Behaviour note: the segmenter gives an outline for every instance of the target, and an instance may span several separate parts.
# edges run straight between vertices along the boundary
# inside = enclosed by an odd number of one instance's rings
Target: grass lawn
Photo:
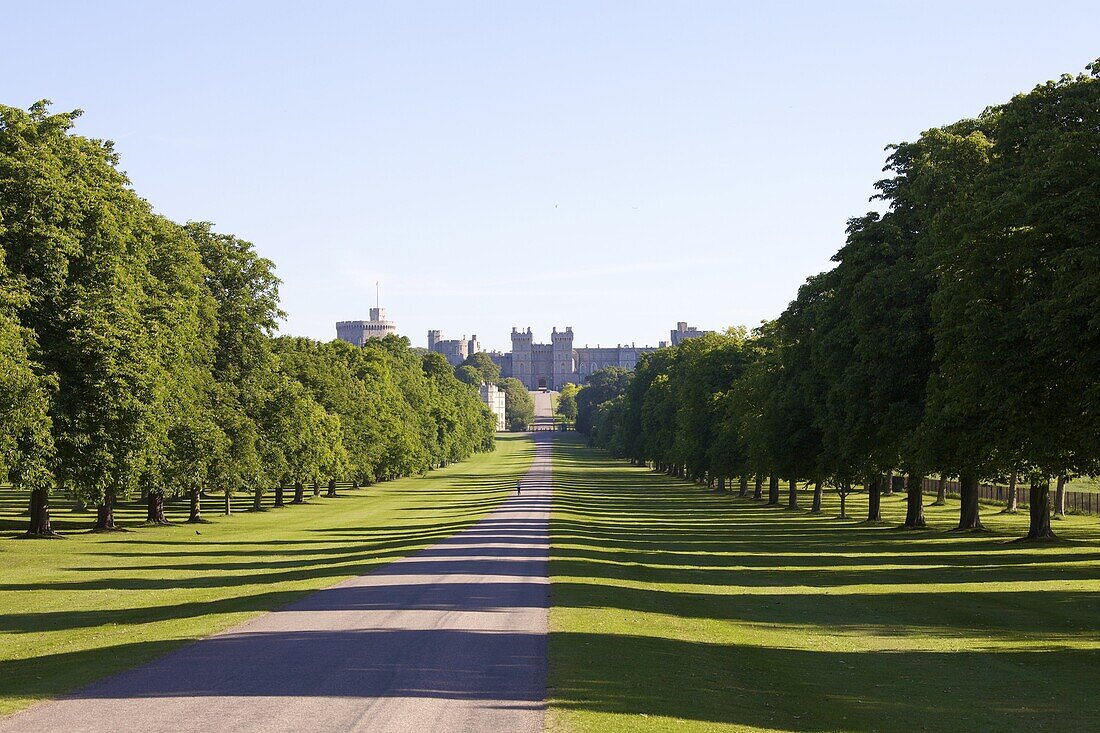
[[[997,515],[994,506],[981,509],[992,533],[959,535],[943,531],[955,525],[958,504],[926,509],[934,531],[908,532],[836,520],[837,500],[830,494],[822,517],[765,506],[632,467],[585,448],[561,434],[555,442],[551,577],[551,731],[973,731],[1098,730],[1096,693],[1100,679],[1100,517],[1070,517],[1054,525],[1066,541],[1045,547],[1009,543],[1026,529],[1026,515]],[[899,522],[905,513],[903,495],[883,498],[886,517]],[[852,496],[849,511],[857,517],[866,509],[862,497]]]
[[[481,517],[508,495],[532,461],[533,443],[528,436],[500,436],[496,451],[428,474],[343,493],[338,499],[311,498],[308,504],[264,512],[220,517],[221,500],[205,502],[211,524],[147,528],[116,534],[68,534],[68,539],[55,541],[11,539],[25,524],[26,495],[0,491],[0,700],[0,714],[8,713],[169,651],[184,642],[222,630],[263,612],[285,605],[304,594],[401,557],[452,534]],[[59,504],[53,510],[55,528],[63,531],[90,526],[95,515],[75,514]],[[143,506],[123,505],[117,518],[134,526],[144,519]],[[170,520],[186,519],[186,507],[181,503],[167,505]],[[241,497],[238,509],[247,508],[249,497]]]
[[[1077,477],[1066,483],[1066,490],[1089,492],[1100,492],[1100,478],[1094,477]]]

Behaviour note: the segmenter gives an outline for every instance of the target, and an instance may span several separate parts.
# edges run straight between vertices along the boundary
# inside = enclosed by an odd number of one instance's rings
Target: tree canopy
[[[162,523],[165,493],[191,497],[191,521],[200,521],[203,492],[259,494],[291,484],[300,502],[303,484],[344,480],[366,483],[426,471],[492,447],[493,423],[476,392],[458,381],[446,363],[411,349],[406,339],[391,337],[361,347],[274,336],[281,316],[274,264],[258,255],[253,245],[204,223],[178,224],[155,213],[118,169],[113,144],[72,134],[79,112],[50,114],[47,101],[25,110],[0,106],[0,477],[31,493],[30,535],[50,537],[48,493],[60,487],[97,510],[96,529],[114,530],[114,501],[139,492],[149,500],[149,522]]]
[[[923,527],[922,480],[928,473],[959,478],[962,499],[958,530],[981,529],[978,481],[1020,476],[1031,481],[1031,539],[1051,538],[1047,492],[1052,479],[1100,473],[1100,121],[1100,61],[1085,75],[1061,77],[969,119],[926,131],[917,140],[891,146],[884,179],[875,185],[885,209],[853,218],[832,270],[809,278],[785,312],[752,332],[690,339],[642,358],[633,376],[597,373],[577,395],[579,429],[613,452],[692,479],[713,482],[764,476],[774,488],[782,477],[794,488],[796,481],[833,485],[842,495],[862,481],[870,496],[868,521],[880,521],[877,498],[884,477],[897,471],[906,477],[908,509],[904,527]]]

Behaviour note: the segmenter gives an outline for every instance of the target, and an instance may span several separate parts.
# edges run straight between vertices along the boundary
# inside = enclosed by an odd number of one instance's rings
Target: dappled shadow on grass
[[[987,637],[991,640],[1010,640],[1025,637],[1080,642],[1100,642],[1100,626],[1092,621],[1100,611],[1100,600],[1094,592],[1052,591],[1017,591],[892,593],[888,592],[830,594],[787,592],[774,594],[712,593],[632,587],[556,580],[553,585],[555,606],[565,608],[608,608],[697,619],[725,620],[752,624],[826,627],[829,632],[884,636],[937,636],[962,638]],[[952,609],[952,614],[932,613],[930,609]],[[551,561],[551,573],[554,578],[558,565]]]
[[[950,652],[896,651],[825,651],[709,643],[631,635],[555,632],[550,639],[551,659],[568,658],[577,663],[568,679],[556,678],[552,704],[571,710],[669,717],[788,731],[994,731],[1031,729],[1081,731],[1094,727],[1090,680],[1095,680],[1100,650],[1060,649],[1000,652],[958,650]]]
[[[185,619],[224,613],[251,612],[276,608],[294,601],[311,591],[260,592],[208,601],[196,601],[150,607],[16,613],[0,615],[0,633],[32,633],[114,625],[135,624],[177,619]],[[111,647],[88,652],[108,656],[112,653]],[[43,666],[40,673],[48,672],[48,668]]]
[[[865,499],[852,497],[849,520],[835,520],[835,496],[826,496],[826,515],[810,516],[808,492],[800,493],[801,511],[789,511],[609,460],[605,454],[561,443],[556,452],[551,568],[553,605],[562,620],[550,635],[555,707],[576,712],[660,716],[788,731],[1086,730],[1095,723],[1087,690],[1100,660],[1100,572],[1100,525],[1079,520],[1061,527],[1072,540],[1039,548],[1010,543],[1024,517],[991,520],[994,532],[978,535],[949,533],[958,505],[928,511],[932,528],[915,533],[859,524]],[[896,522],[904,512],[904,495],[883,498],[886,516]]]

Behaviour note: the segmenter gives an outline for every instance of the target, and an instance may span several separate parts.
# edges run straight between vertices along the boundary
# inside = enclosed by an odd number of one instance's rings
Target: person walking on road
[[[517,495],[521,494],[521,481],[517,479],[517,483],[516,490]]]

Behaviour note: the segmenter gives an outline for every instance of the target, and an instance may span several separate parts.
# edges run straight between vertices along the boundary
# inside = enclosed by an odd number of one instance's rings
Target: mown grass
[[[632,467],[558,436],[555,443],[551,565],[550,726],[553,731],[966,731],[1097,730],[1095,688],[1100,679],[1100,518],[1081,516],[1055,522],[1064,542],[1039,546],[1010,542],[1026,528],[1026,515],[1000,515],[994,507],[982,508],[989,534],[947,533],[957,520],[957,503],[927,509],[931,530],[915,532],[838,520],[836,497],[829,496],[823,516],[765,506]],[[905,509],[903,495],[883,498],[885,517],[899,522]],[[857,517],[866,509],[863,497],[852,496],[850,512]]]
[[[1077,477],[1066,483],[1066,490],[1087,492],[1100,493],[1100,478],[1096,477]]]
[[[498,436],[497,451],[428,474],[343,493],[338,499],[311,498],[307,504],[264,512],[217,516],[220,501],[206,503],[211,524],[145,528],[117,534],[69,534],[67,540],[19,540],[10,538],[23,529],[26,495],[0,491],[0,642],[0,714],[8,713],[150,659],[188,641],[229,627],[262,612],[283,606],[305,594],[409,554],[450,535],[488,513],[512,488],[531,463],[534,442],[524,436]],[[92,515],[73,513],[63,503],[54,507],[55,528],[70,530],[90,526]],[[124,524],[135,525],[144,519],[143,507],[124,504],[117,514]],[[169,504],[169,519],[186,519],[185,505]],[[238,510],[249,504],[243,496]]]

